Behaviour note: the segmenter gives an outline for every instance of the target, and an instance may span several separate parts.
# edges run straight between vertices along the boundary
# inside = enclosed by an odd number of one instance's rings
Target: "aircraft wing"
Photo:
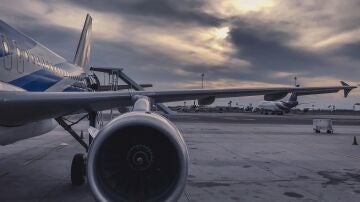
[[[12,126],[45,119],[59,117],[79,113],[105,110],[125,106],[131,106],[134,100],[134,96],[146,96],[152,99],[154,103],[159,103],[198,99],[202,99],[210,97],[216,98],[235,97],[250,96],[270,94],[295,92],[300,93],[323,90],[331,90],[335,91],[344,90],[350,90],[357,87],[353,86],[336,86],[332,87],[320,87],[274,88],[231,89],[213,89],[211,90],[205,89],[157,91],[144,91],[122,92],[28,92],[24,91],[22,92],[6,91],[0,92],[0,125],[5,125]]]
[[[320,89],[316,90],[316,89],[310,91],[298,92],[297,95],[299,96],[308,95],[321,94],[334,93],[339,91],[334,88],[330,88],[328,89]],[[344,88],[344,97],[347,97],[350,92],[353,88]],[[341,81],[341,85],[344,87],[349,87],[349,85],[343,81]]]
[[[308,94],[313,94],[334,93],[342,90],[346,91],[346,94],[357,86],[335,86],[331,87],[300,87],[278,88],[260,88],[238,89],[213,89],[209,90],[205,89],[180,90],[166,91],[139,91],[135,93],[153,98],[155,102],[169,102],[189,100],[198,99],[202,99],[212,97],[216,98],[239,97],[249,96],[264,95],[283,93],[295,93],[303,95]]]

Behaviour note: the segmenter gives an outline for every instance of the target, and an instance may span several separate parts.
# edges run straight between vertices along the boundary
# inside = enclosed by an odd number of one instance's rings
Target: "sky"
[[[360,1],[356,0],[194,0],[35,0],[15,0],[9,1],[1,0],[0,19],[8,23],[72,62],[87,12],[93,17],[93,43],[90,62],[90,66],[114,66],[124,68],[124,72],[140,83],[152,83],[155,89],[166,89],[201,88],[201,73],[205,74],[205,88],[214,88],[276,87],[293,85],[295,76],[301,86],[313,86],[340,85],[339,81],[344,80],[355,86],[359,83],[360,69]],[[313,104],[317,107],[325,108],[330,105],[334,105],[338,108],[352,108],[354,103],[360,102],[360,89],[353,91],[347,99],[343,98],[342,93],[316,96],[306,96],[299,98],[300,102]],[[244,105],[261,101],[263,96],[246,98],[231,98],[232,102]],[[221,99],[214,103],[221,106],[231,99]]]

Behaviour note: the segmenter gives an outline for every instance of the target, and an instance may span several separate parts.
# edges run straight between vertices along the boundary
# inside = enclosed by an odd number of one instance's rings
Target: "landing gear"
[[[63,117],[59,117],[55,119],[59,124],[61,126],[71,135],[72,135],[79,144],[83,146],[86,151],[87,152],[88,152],[89,146],[93,139],[90,134],[88,143],[84,141],[82,135],[77,134],[72,128],[72,126],[78,123],[82,120],[87,117],[89,117],[89,125],[93,127],[96,127],[96,122],[97,114],[96,112],[92,112],[87,115],[81,118],[77,121],[76,122],[72,122]],[[80,186],[84,184],[85,183],[86,175],[86,155],[81,153],[77,153],[73,158],[71,166],[71,180],[72,184],[76,186]],[[70,124],[66,123],[68,122],[72,123]]]
[[[85,168],[86,164],[84,154],[77,153],[73,158],[71,166],[71,180],[72,184],[76,186],[80,186],[84,184],[85,182],[86,173],[85,172]]]

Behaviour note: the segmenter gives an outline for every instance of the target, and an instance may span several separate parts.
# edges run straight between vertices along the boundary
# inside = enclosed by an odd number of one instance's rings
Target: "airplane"
[[[261,113],[262,114],[273,114],[282,115],[285,113],[291,112],[289,111],[294,108],[300,104],[306,104],[304,103],[299,103],[297,99],[299,95],[299,94],[300,93],[293,92],[290,97],[288,101],[261,101],[259,105],[257,107],[257,111]],[[326,92],[322,91],[324,92],[315,92],[301,93],[300,95],[323,94],[328,93],[334,93],[332,92]],[[344,86],[349,86],[348,84],[342,81],[341,80],[341,85]],[[348,97],[348,93],[344,91],[344,97]]]
[[[257,108],[258,111],[262,114],[269,114],[267,113],[274,114],[283,115],[284,113],[288,113],[291,109],[297,106],[298,106],[299,102],[297,100],[297,95],[296,93],[292,93],[288,101],[261,101]]]
[[[43,134],[51,130],[56,126],[56,122],[76,140],[85,149],[86,153],[79,153],[74,156],[71,166],[71,182],[75,185],[82,185],[86,180],[96,201],[176,201],[181,195],[186,184],[188,169],[188,152],[186,144],[180,132],[173,123],[160,114],[154,113],[151,109],[153,104],[197,99],[200,104],[211,104],[217,98],[263,95],[270,99],[274,99],[285,96],[292,92],[300,93],[338,91],[343,90],[347,93],[357,87],[353,86],[261,88],[205,89],[171,90],[160,91],[156,90],[122,91],[109,91],[99,92],[92,89],[95,83],[88,73],[88,68],[92,37],[92,17],[87,15],[73,62],[70,62],[29,37],[0,20],[0,144],[5,145],[21,139]],[[132,106],[132,111],[117,117],[99,129],[97,122],[98,112],[124,106]],[[84,140],[72,129],[73,125],[86,117],[89,121],[89,141]],[[78,121],[69,123],[65,116],[85,113]]]

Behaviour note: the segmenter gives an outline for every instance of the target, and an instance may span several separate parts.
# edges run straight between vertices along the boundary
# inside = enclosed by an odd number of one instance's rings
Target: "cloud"
[[[14,0],[7,2],[3,1],[0,8],[0,18],[17,28],[71,61],[79,38],[85,15],[91,13],[93,20],[94,44],[91,55],[91,64],[95,66],[120,66],[136,80],[146,83],[153,83],[157,89],[192,87],[200,86],[200,74],[205,73],[207,87],[228,87],[290,85],[294,82],[292,77],[297,76],[300,83],[305,86],[325,84],[338,85],[338,80],[348,80],[356,83],[360,74],[360,32],[360,3],[356,0],[341,1],[335,0],[296,1],[292,0],[255,0],[251,1],[241,0],[185,0],[181,1],[173,0],[109,0],[105,2],[98,0],[79,0],[53,1],[35,0],[30,3],[25,0]],[[337,102],[342,103],[339,96]]]
[[[116,14],[125,14],[133,16],[137,16],[145,20],[149,20],[153,23],[161,23],[165,21],[175,23],[194,23],[205,26],[218,26],[222,24],[224,20],[213,15],[207,13],[202,10],[203,7],[206,3],[206,1],[196,0],[197,1],[186,0],[182,1],[172,0],[154,0],[150,1],[146,0],[110,0],[105,3],[102,1],[92,1],[90,2],[86,0],[72,0],[71,2],[78,5],[83,6],[102,12],[112,12]],[[161,22],[154,22],[154,19],[150,18],[157,18],[155,19]]]

